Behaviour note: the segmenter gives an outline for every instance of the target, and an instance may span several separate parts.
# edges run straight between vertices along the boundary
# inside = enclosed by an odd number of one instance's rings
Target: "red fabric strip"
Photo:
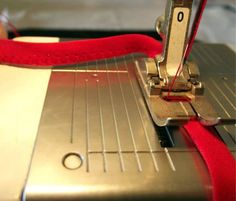
[[[188,134],[194,143],[201,154],[208,168],[213,188],[213,201],[235,201],[236,199],[235,193],[236,193],[235,183],[236,177],[235,173],[236,169],[236,162],[224,143],[215,135],[211,133],[209,129],[203,126],[197,121],[192,121],[183,126],[187,131]]]
[[[25,65],[38,66],[45,66],[73,64],[81,62],[85,62],[94,60],[99,59],[103,59],[133,53],[145,53],[147,56],[152,57],[161,52],[162,46],[160,42],[150,37],[144,35],[136,34],[130,34],[126,35],[122,35],[104,38],[87,40],[71,41],[67,42],[53,43],[33,43],[21,42],[9,40],[0,40],[0,63],[11,64]]]
[[[37,66],[50,66],[71,64],[84,62],[101,59],[133,53],[145,53],[148,57],[153,57],[157,54],[161,53],[162,48],[161,43],[147,36],[141,35],[133,34],[131,35],[125,35],[98,39],[78,41],[55,43],[33,43],[17,42],[9,40],[0,40],[0,63],[4,63],[16,65],[27,65],[36,67]],[[223,142],[212,134],[208,129],[202,126],[199,122],[191,121],[184,126],[203,158],[208,168],[213,187],[213,201],[235,201],[235,161]]]

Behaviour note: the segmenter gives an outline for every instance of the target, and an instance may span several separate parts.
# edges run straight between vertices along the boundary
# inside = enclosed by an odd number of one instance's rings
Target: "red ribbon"
[[[113,57],[133,53],[143,53],[150,57],[154,57],[156,54],[160,54],[162,50],[162,46],[161,43],[147,36],[135,34],[126,35],[97,39],[55,43],[34,43],[18,42],[10,40],[0,40],[0,63],[16,65],[34,66],[33,68],[61,65],[72,64]],[[234,159],[224,143],[206,128],[196,121],[191,121],[184,126],[184,127],[199,151],[207,166],[210,174],[213,188],[213,201],[235,201],[235,169],[236,163]]]
[[[236,201],[236,188],[235,184],[236,176],[236,162],[224,143],[206,127],[202,126],[198,121],[192,121],[187,123],[184,127],[200,153],[206,164],[207,165],[211,180],[213,189],[213,201]]]
[[[123,35],[104,38],[87,40],[72,41],[56,43],[35,43],[21,42],[9,40],[0,40],[0,63],[11,64],[35,66],[47,67],[47,66],[72,64],[85,62],[100,59],[110,58],[115,56],[119,56],[132,53],[144,53],[150,57],[154,57],[156,54],[161,52],[162,48],[161,43],[148,36],[137,34],[130,34],[128,35]]]

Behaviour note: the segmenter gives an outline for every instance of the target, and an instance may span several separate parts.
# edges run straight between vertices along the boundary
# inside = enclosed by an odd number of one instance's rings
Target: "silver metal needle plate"
[[[191,200],[202,201],[208,199],[212,189],[207,167],[193,144],[182,129],[178,127],[167,127],[157,128],[153,123],[148,111],[134,71],[134,61],[144,55],[130,55],[122,57],[71,66],[58,67],[53,70],[49,84],[31,163],[23,197],[28,201],[35,200],[56,200],[60,201],[69,200],[102,200],[106,201],[119,200],[132,200],[136,201],[145,200],[180,200],[187,201]],[[219,107],[219,112],[225,113],[226,116],[234,113],[231,104],[235,107],[235,85],[234,74],[231,64],[224,64],[230,57],[227,47],[197,44],[193,52],[194,59],[199,60],[199,65],[207,69],[209,74],[202,73],[202,78],[206,81],[207,87],[206,92],[214,108]],[[235,156],[235,125],[216,127],[220,136]],[[173,147],[163,148],[160,144],[160,135],[169,138]],[[213,64],[223,66],[220,73],[215,73]]]

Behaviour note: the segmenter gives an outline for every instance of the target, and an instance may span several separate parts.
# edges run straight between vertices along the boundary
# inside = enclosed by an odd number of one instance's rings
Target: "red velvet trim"
[[[235,175],[236,167],[236,162],[224,143],[215,135],[211,133],[209,129],[203,126],[197,121],[192,121],[188,123],[183,127],[186,129],[188,134],[196,146],[204,160],[208,168],[213,188],[213,201],[235,201],[236,199],[235,192],[236,194],[235,183],[236,179]]]
[[[137,52],[144,53],[151,58],[162,51],[161,43],[147,36],[134,34],[132,35],[127,35],[105,38],[89,40],[55,43],[43,43],[45,44],[33,43],[17,42],[9,40],[0,40],[0,63],[4,63],[20,65],[43,66],[47,66],[71,64],[112,57]],[[235,201],[235,161],[231,154],[223,142],[212,134],[208,129],[202,126],[199,122],[191,121],[184,126],[203,158],[208,168],[213,187],[213,201]]]
[[[99,59],[103,59],[133,53],[143,53],[150,57],[152,57],[161,52],[162,46],[160,42],[150,37],[144,35],[136,34],[126,34],[128,35],[123,35],[104,38],[87,40],[71,41],[67,42],[53,43],[36,43],[20,42],[9,40],[0,40],[0,63],[24,65],[45,66],[60,65],[73,64],[81,62],[85,62],[94,60]]]

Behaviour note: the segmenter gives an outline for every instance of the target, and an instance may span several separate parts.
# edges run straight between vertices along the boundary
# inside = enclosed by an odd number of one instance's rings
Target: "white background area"
[[[39,123],[49,80],[51,72],[51,70],[27,69],[4,65],[0,65],[0,142],[0,189],[0,201],[20,201],[23,190],[25,185],[30,163]],[[49,40],[52,42],[58,42],[59,38],[49,39],[41,39],[27,38],[27,41],[36,42],[48,42]],[[24,41],[24,38],[18,40]]]

